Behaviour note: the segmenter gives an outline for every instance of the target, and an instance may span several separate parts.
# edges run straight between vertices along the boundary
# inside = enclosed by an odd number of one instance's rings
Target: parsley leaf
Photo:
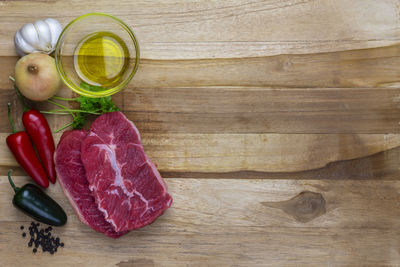
[[[117,111],[121,110],[113,103],[111,96],[104,97],[98,98],[92,98],[84,96],[80,96],[75,100],[80,103],[80,109],[84,112],[78,113],[73,122],[73,129],[79,129],[83,127],[86,121],[86,116],[90,113],[100,113],[100,114]],[[85,89],[92,91],[100,91],[104,89],[102,87],[90,85],[84,82],[82,82],[80,86]]]
[[[61,114],[60,111],[68,112],[73,116],[73,121],[59,129],[57,132],[67,127],[72,125],[72,129],[81,129],[85,125],[86,121],[86,117],[90,114],[99,115],[105,113],[112,112],[121,110],[113,103],[111,96],[104,97],[98,98],[92,98],[84,96],[80,96],[74,99],[70,99],[59,97],[54,96],[52,99],[62,100],[67,101],[75,101],[79,103],[80,107],[78,110],[70,109],[65,106],[53,101],[54,100],[48,100],[48,102],[52,103],[62,108],[62,110],[56,110],[45,112],[46,113],[57,114]],[[82,82],[80,86],[86,90],[95,91],[100,91],[104,89],[98,86],[93,86],[86,83]]]
[[[79,113],[75,115],[77,116],[75,117],[74,118],[72,124],[72,128],[75,129],[80,129],[85,125],[86,121],[86,115],[82,114],[83,113]]]
[[[76,101],[80,103],[80,109],[84,111],[96,112],[105,113],[110,112],[117,111],[121,110],[112,102],[112,100],[111,96],[104,97],[100,98],[91,98],[83,96],[81,96],[76,99]]]

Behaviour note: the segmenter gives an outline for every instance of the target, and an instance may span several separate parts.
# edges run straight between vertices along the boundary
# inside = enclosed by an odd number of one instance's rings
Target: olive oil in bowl
[[[103,31],[101,32],[96,32],[85,37],[77,46],[74,53],[74,67],[79,77],[85,82],[91,85],[99,86],[107,88],[115,86],[123,76],[128,67],[129,61],[129,51],[127,46],[121,38],[110,32]]]

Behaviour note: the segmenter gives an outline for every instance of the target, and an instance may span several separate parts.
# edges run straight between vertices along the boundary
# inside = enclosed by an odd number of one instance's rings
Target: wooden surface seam
[[[0,266],[11,266],[314,266],[400,266],[400,221],[400,5],[398,0],[286,0],[250,1],[238,0],[216,1],[185,0],[135,1],[123,0],[116,2],[100,0],[74,1],[47,0],[41,1],[0,1],[0,108],[0,184]],[[104,12],[117,16],[132,28],[140,43],[141,59],[138,71],[128,86],[121,92],[113,96],[113,100],[140,131],[145,151],[164,177],[174,199],[172,207],[153,224],[113,240],[93,231],[79,221],[57,183],[46,191],[58,201],[68,214],[68,225],[53,230],[66,244],[55,256],[40,252],[34,255],[21,235],[20,225],[28,225],[32,220],[11,206],[12,191],[6,178],[7,171],[12,167],[15,183],[20,186],[31,180],[14,160],[5,143],[11,129],[6,118],[8,101],[12,104],[12,113],[18,130],[23,130],[21,122],[22,109],[9,79],[17,59],[13,41],[14,34],[23,24],[50,17],[58,19],[63,26],[78,16],[90,12]],[[50,126],[54,130],[71,121],[71,117],[47,115]],[[39,110],[53,109],[50,103],[30,103]],[[64,85],[59,95],[72,96],[71,91]],[[89,117],[86,129],[95,117]],[[57,143],[62,134],[54,134]]]

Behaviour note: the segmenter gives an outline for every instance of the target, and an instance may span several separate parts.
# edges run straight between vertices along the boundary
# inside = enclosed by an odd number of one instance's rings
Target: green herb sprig
[[[81,129],[85,125],[86,121],[86,117],[91,114],[94,115],[100,115],[104,113],[112,112],[121,110],[113,103],[111,96],[104,97],[98,98],[92,98],[84,96],[80,96],[75,98],[66,98],[54,96],[47,100],[46,101],[59,107],[61,109],[56,109],[44,111],[39,111],[45,114],[68,115],[72,115],[73,121],[67,124],[56,130],[57,133],[71,126],[74,129]],[[79,109],[72,109],[54,100],[65,101],[74,101],[79,103],[80,105]],[[87,90],[97,92],[105,89],[101,88],[103,87],[90,85],[84,82],[79,85],[83,88]],[[19,91],[15,83],[15,79],[11,76],[8,76],[13,83],[18,96],[22,98],[22,96]],[[21,100],[24,104],[24,109],[28,108],[27,107],[25,101]]]
[[[105,113],[112,112],[121,110],[113,103],[111,96],[104,97],[98,98],[92,98],[84,96],[80,96],[76,98],[66,98],[54,96],[47,101],[62,108],[48,111],[41,111],[42,113],[53,114],[58,114],[60,115],[69,114],[73,117],[73,121],[56,130],[58,132],[63,130],[68,127],[72,126],[73,129],[79,129],[83,127],[86,122],[86,118],[89,114],[98,115]],[[77,101],[80,105],[79,109],[71,109],[53,100],[70,101]],[[82,82],[80,86],[86,90],[95,91],[99,91],[104,89],[102,87],[90,85],[84,82]]]

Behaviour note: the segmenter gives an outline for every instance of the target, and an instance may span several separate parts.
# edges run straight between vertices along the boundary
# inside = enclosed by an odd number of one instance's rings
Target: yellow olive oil
[[[114,87],[122,77],[128,66],[129,62],[129,51],[124,41],[112,32],[103,32],[96,32],[85,37],[77,46],[74,53],[74,66],[76,71],[82,80],[87,83],[92,85],[104,87]]]

